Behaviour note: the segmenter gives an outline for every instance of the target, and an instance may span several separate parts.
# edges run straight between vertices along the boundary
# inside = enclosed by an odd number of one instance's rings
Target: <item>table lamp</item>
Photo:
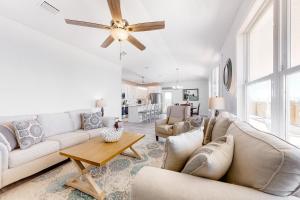
[[[223,97],[212,97],[210,98],[209,99],[209,109],[214,110],[214,114],[216,118],[219,114],[219,110],[224,110],[225,108],[225,102]]]
[[[97,108],[101,108],[102,118],[104,115],[104,108],[106,105],[106,103],[104,99],[102,98],[97,100],[96,101],[96,106]]]

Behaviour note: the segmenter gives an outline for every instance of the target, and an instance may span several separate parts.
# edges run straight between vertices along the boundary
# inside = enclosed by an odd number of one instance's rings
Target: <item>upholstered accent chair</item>
[[[157,120],[155,123],[156,140],[158,141],[159,137],[161,137],[165,138],[169,136],[172,136],[189,131],[190,129],[190,124],[187,120],[190,116],[190,106],[169,106],[167,109],[167,118],[165,119]]]

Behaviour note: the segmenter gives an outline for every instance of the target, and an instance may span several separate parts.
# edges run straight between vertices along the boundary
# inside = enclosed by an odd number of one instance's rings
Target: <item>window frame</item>
[[[273,86],[276,81],[276,74],[279,70],[278,69],[278,61],[276,58],[277,52],[277,45],[278,45],[276,24],[277,20],[276,20],[278,5],[275,0],[265,0],[252,19],[248,25],[244,32],[245,42],[244,54],[245,56],[245,62],[244,85],[244,101],[245,105],[244,106],[245,120],[247,121],[251,120],[249,118],[248,103],[249,105],[248,96],[248,87],[255,84],[267,81],[271,81],[271,128],[270,132],[276,133],[277,128],[274,121],[276,121],[276,117],[274,108],[276,107],[274,100],[274,95]],[[270,7],[273,2],[273,25],[274,23],[273,32],[273,73],[267,75],[254,80],[250,80],[250,43],[250,37],[251,31],[258,21]]]
[[[296,73],[300,73],[300,65],[296,66],[291,66],[291,30],[292,32],[291,23],[291,11],[292,7],[291,0],[265,0],[257,10],[256,13],[245,27],[242,33],[243,37],[243,49],[244,53],[242,54],[244,67],[243,72],[243,93],[241,97],[244,105],[242,110],[244,120],[249,121],[248,104],[248,95],[247,88],[251,85],[259,83],[264,81],[271,80],[271,133],[275,134],[280,137],[287,140],[289,136],[289,119],[288,112],[289,114],[288,104],[289,106],[287,91],[287,86],[286,82],[288,76]],[[250,41],[249,34],[251,29],[269,6],[272,1],[274,4],[274,11],[273,15],[274,19],[273,38],[273,73],[257,79],[250,81],[249,77],[250,57]]]

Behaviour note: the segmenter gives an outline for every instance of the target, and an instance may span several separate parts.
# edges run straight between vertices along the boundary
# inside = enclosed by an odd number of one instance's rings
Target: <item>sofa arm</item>
[[[159,119],[161,120],[156,120],[155,123],[155,127],[165,124],[167,124],[168,119]]]
[[[8,159],[9,153],[7,148],[4,144],[0,142],[0,164],[1,170],[0,170],[1,172],[8,169]]]
[[[185,200],[242,200],[299,200],[298,198],[290,196],[288,197],[280,197],[267,194],[250,188],[202,178],[181,173],[152,167],[143,167],[135,178],[132,188],[132,200]]]
[[[173,135],[178,135],[182,133],[188,132],[191,128],[191,126],[189,122],[188,121],[184,121],[182,122],[178,122],[173,125]]]
[[[116,121],[116,117],[103,117],[102,120],[104,127],[113,128]]]

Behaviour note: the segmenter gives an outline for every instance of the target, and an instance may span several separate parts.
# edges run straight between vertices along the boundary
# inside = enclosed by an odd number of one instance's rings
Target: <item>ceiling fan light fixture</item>
[[[121,41],[126,40],[127,40],[127,39],[129,35],[127,31],[125,29],[121,28],[113,28],[111,32],[111,34],[115,40]]]

